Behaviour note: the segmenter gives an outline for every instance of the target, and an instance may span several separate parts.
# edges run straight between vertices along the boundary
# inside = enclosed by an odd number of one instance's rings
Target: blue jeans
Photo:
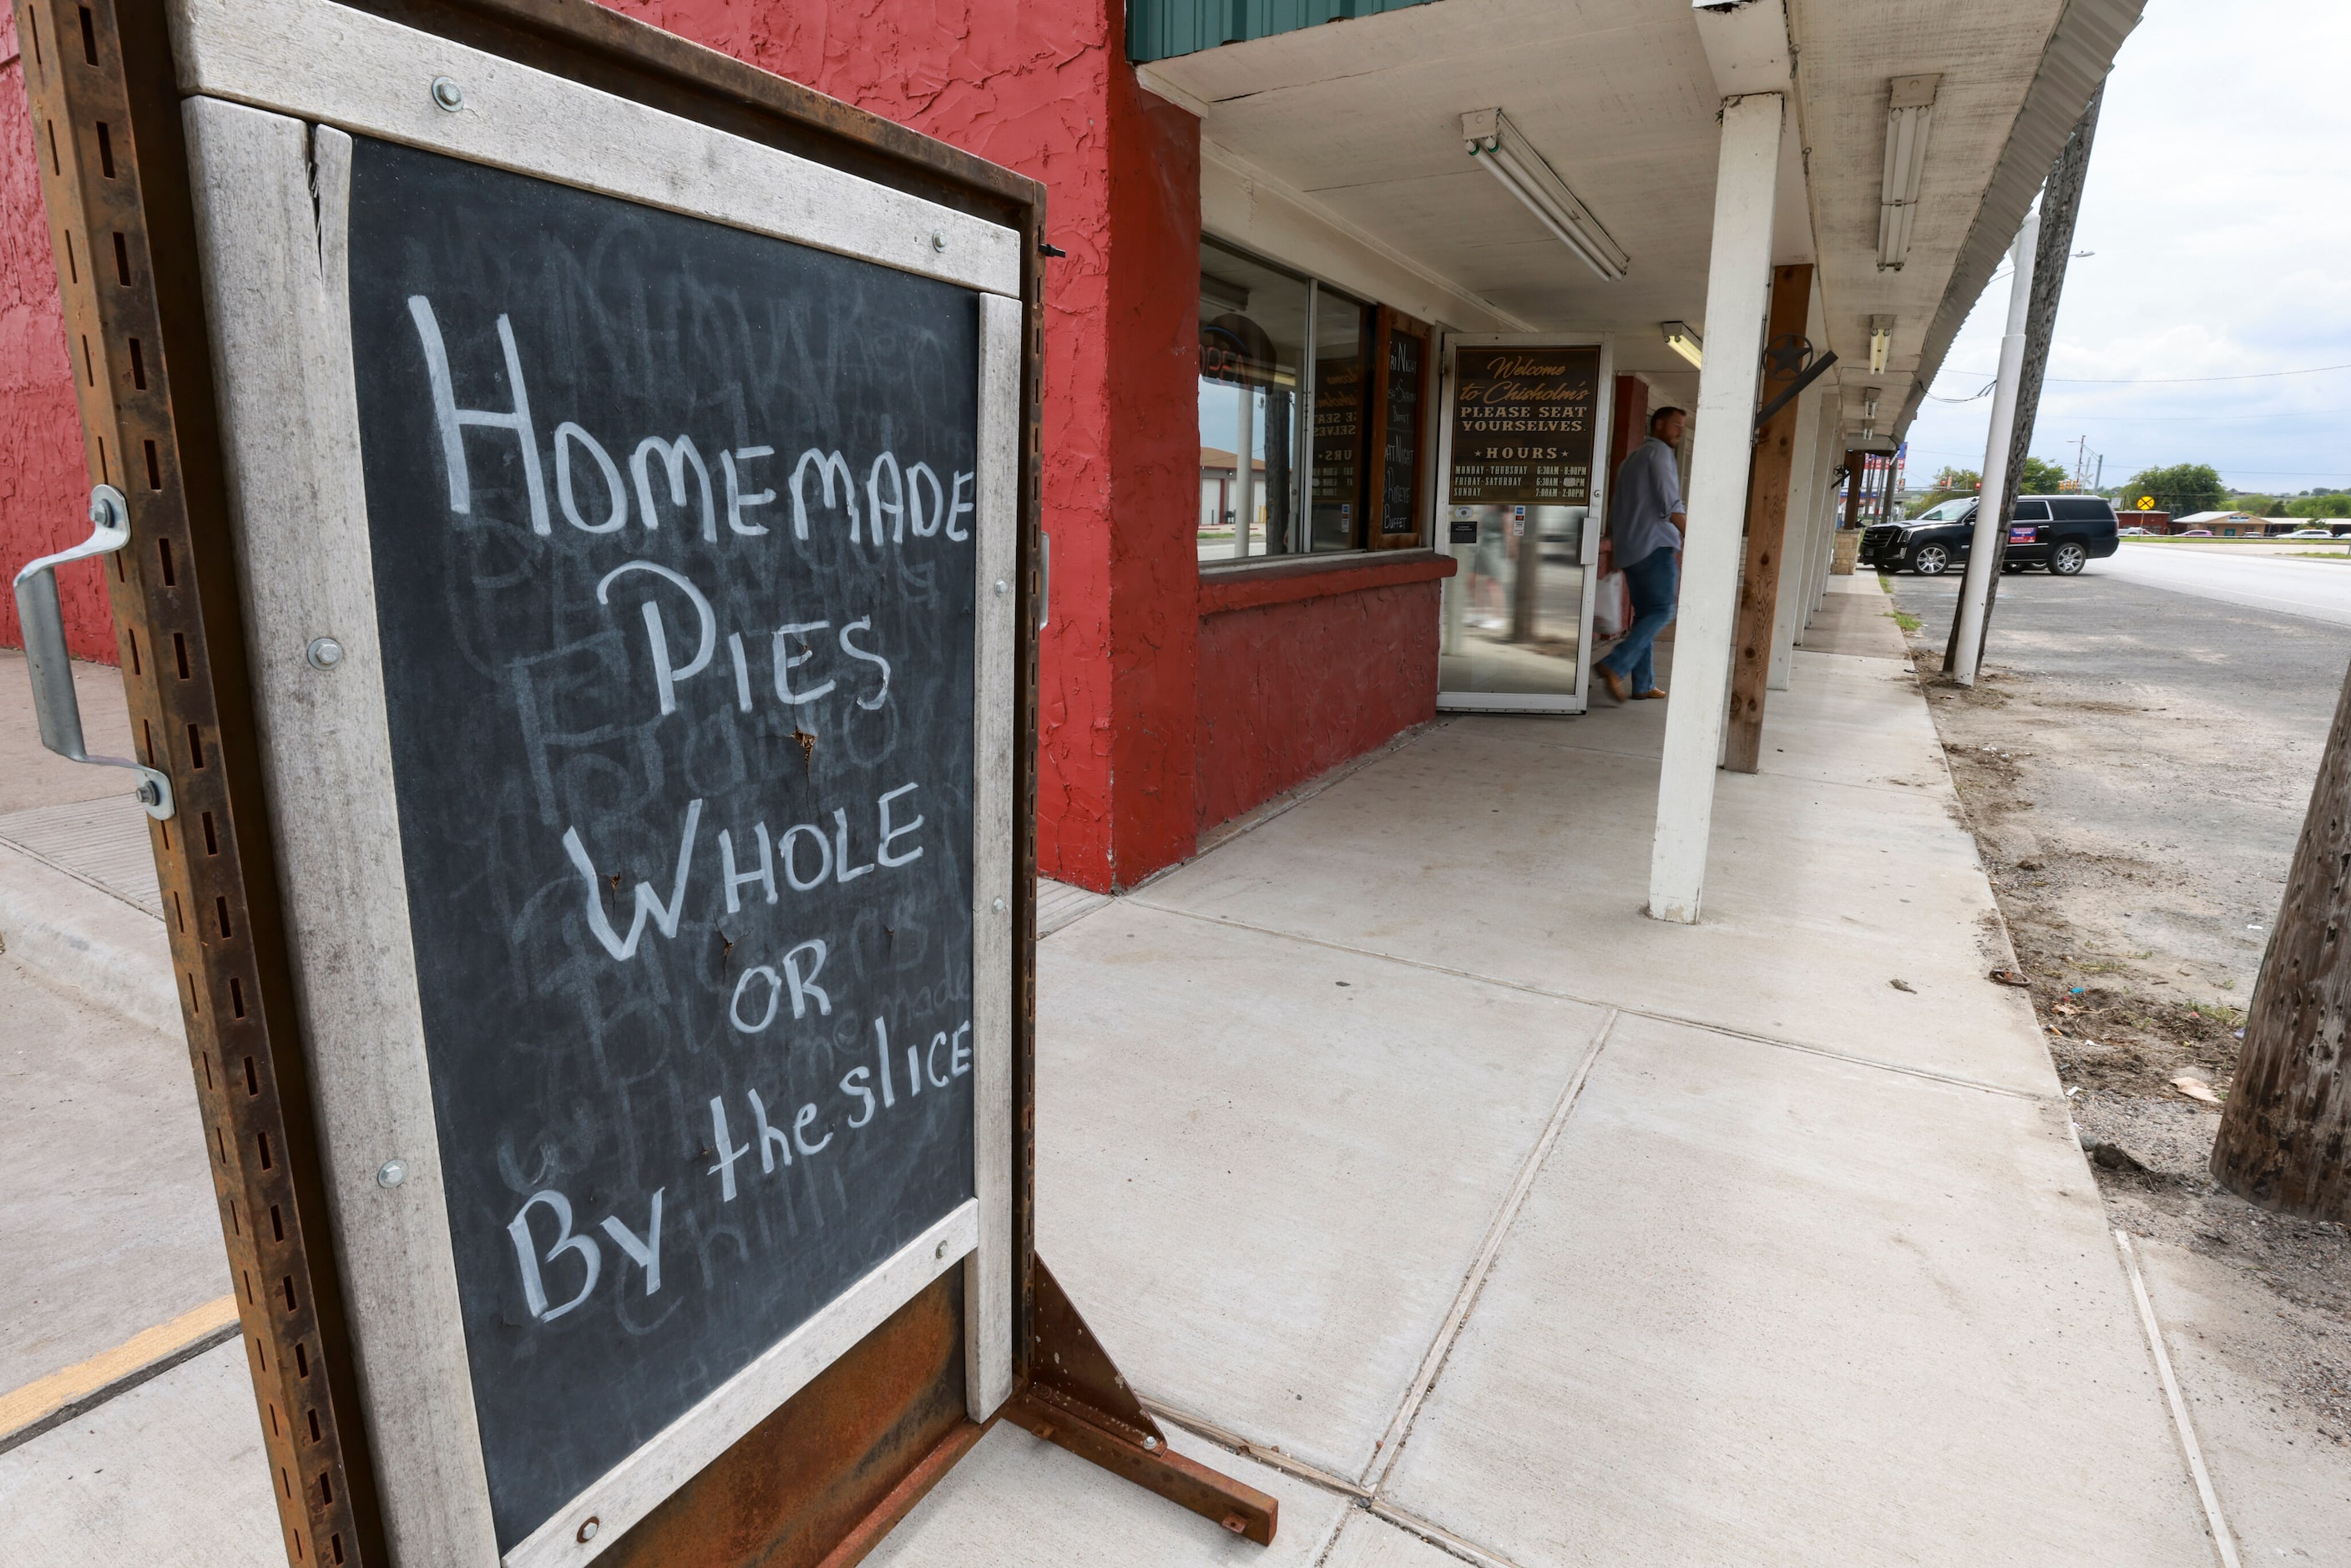
[[[1674,619],[1677,582],[1677,554],[1671,547],[1660,547],[1640,560],[1623,568],[1635,613],[1625,637],[1598,664],[1625,678],[1635,694],[1656,689],[1653,648],[1658,633]]]

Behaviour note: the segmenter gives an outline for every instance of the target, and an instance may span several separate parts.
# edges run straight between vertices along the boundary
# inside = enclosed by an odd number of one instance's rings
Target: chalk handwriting
[[[641,881],[635,887],[632,918],[625,939],[616,933],[606,912],[603,898],[604,885],[575,828],[567,827],[562,841],[568,856],[586,883],[586,915],[592,934],[615,959],[627,960],[634,955],[648,917],[665,937],[675,938],[689,877],[695,837],[704,802],[698,798],[692,800],[687,809],[672,893],[665,904],[652,886]]]
[[[708,459],[691,434],[648,433],[630,446],[628,480],[608,447],[581,423],[563,419],[552,431],[556,504],[571,528],[592,536],[617,532],[626,525],[632,487],[640,527],[648,534],[660,530],[660,506],[693,510],[705,541],[717,543],[720,508]],[[898,452],[884,450],[867,462],[862,515],[855,471],[844,452],[812,446],[799,453],[788,483],[794,539],[810,538],[811,469],[817,485],[814,506],[841,513],[850,540],[876,547],[939,537],[962,544],[971,537],[957,520],[973,513],[974,472],[950,470],[946,483],[926,461],[903,461]],[[406,299],[424,361],[453,513],[471,516],[474,497],[465,433],[473,429],[504,432],[516,439],[522,459],[531,532],[544,537],[553,532],[545,467],[528,391],[523,355],[507,315],[494,321],[511,407],[502,410],[459,407],[447,343],[429,297],[419,293]],[[775,455],[772,444],[715,445],[724,489],[726,534],[742,539],[766,537],[770,530],[746,513],[778,500],[775,489],[748,489],[746,465]],[[603,516],[582,510],[577,470],[580,453],[593,465],[603,493]]]
[[[858,861],[847,807],[832,809],[831,836],[815,822],[795,823],[776,836],[762,819],[751,824],[750,838],[760,856],[755,870],[743,871],[733,828],[718,829],[719,895],[728,915],[741,911],[743,889],[756,886],[768,904],[778,903],[776,872],[780,868],[785,886],[805,894],[831,883],[838,886],[879,870],[897,869],[923,858],[925,846],[910,841],[927,821],[924,815],[904,816],[909,806],[899,804],[920,789],[912,781],[879,795],[873,805],[872,860]],[[698,798],[689,802],[668,897],[641,880],[633,890],[631,923],[625,936],[615,929],[606,904],[610,885],[574,826],[567,826],[561,840],[567,857],[582,880],[589,928],[613,959],[633,958],[648,920],[665,937],[675,938],[689,886],[703,803]],[[811,983],[825,949],[818,941],[810,967],[790,984],[795,1017],[802,1016],[802,997],[823,995]]]
[[[602,1249],[591,1234],[573,1232],[573,1208],[563,1192],[549,1187],[531,1194],[507,1226],[517,1256],[526,1306],[534,1319],[544,1322],[559,1318],[580,1305],[594,1290],[602,1273]],[[650,1297],[661,1291],[661,1235],[664,1189],[656,1189],[650,1201],[648,1223],[641,1237],[615,1214],[601,1220],[601,1228],[629,1259],[638,1263],[643,1273],[644,1295]],[[569,1252],[579,1255],[581,1276],[577,1292],[559,1304],[549,1305],[544,1270]],[[534,1207],[544,1207],[556,1224],[556,1235],[542,1256],[529,1218]]]

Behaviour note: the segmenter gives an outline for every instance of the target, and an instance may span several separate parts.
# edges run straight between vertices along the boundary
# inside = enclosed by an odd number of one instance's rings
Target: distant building
[[[1202,534],[1220,530],[1229,538],[1240,502],[1236,483],[1238,476],[1234,452],[1203,445],[1200,450],[1200,512],[1197,528]],[[1266,509],[1264,500],[1267,461],[1262,456],[1252,460],[1253,478],[1250,493],[1254,524],[1262,525]]]
[[[2269,520],[2239,511],[2205,511],[2178,518],[2171,530],[2177,534],[2203,528],[2219,538],[2261,538],[2270,532]]]

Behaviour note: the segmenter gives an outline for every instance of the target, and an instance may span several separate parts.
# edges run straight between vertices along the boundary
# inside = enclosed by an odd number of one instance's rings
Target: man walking
[[[1635,698],[1664,698],[1667,694],[1656,685],[1652,647],[1658,634],[1674,617],[1677,585],[1677,561],[1687,521],[1679,491],[1676,451],[1687,423],[1684,410],[1664,406],[1650,416],[1648,439],[1628,455],[1617,473],[1608,521],[1614,558],[1625,576],[1635,616],[1624,640],[1594,665],[1614,701],[1626,701],[1628,678]]]

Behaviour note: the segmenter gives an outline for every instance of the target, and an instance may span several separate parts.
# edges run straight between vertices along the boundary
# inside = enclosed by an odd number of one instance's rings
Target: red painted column
[[[0,582],[7,581],[29,559],[79,543],[89,537],[88,496],[89,489],[48,223],[42,198],[13,9],[0,11]],[[69,565],[57,573],[70,650],[77,656],[110,663],[117,660],[110,612],[97,562]],[[21,647],[13,594],[0,591],[0,646]]]

